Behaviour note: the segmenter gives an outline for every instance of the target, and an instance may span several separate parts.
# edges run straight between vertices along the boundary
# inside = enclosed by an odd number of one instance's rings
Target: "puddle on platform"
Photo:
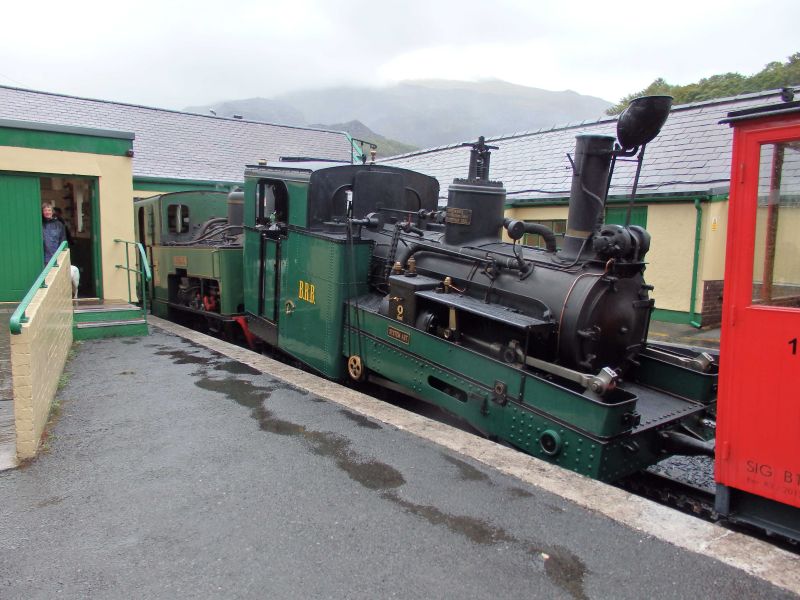
[[[464,536],[477,544],[497,544],[502,542],[511,543],[518,542],[515,538],[502,529],[493,526],[481,520],[466,516],[450,515],[433,506],[419,505],[403,499],[393,492],[383,494],[384,498],[397,504],[410,513],[421,517],[435,525],[444,525],[453,532]]]
[[[121,343],[128,345],[133,345],[138,343],[138,341],[137,340],[127,339],[123,339],[122,341],[121,339]]]
[[[567,592],[577,600],[588,600],[584,587],[585,578],[587,570],[585,564],[574,554],[565,548],[556,546],[551,548],[545,553],[540,553],[544,559],[545,572],[552,582]]]
[[[221,394],[243,406],[250,408],[256,411],[260,409],[263,410],[262,402],[268,399],[273,391],[279,388],[272,386],[260,386],[246,380],[233,378],[217,379],[204,377],[194,382],[195,384],[202,389]],[[254,413],[253,418],[259,418]]]
[[[251,408],[251,416],[258,421],[261,430],[279,435],[299,437],[308,444],[312,452],[318,455],[332,458],[337,466],[352,479],[367,488],[375,490],[384,490],[398,487],[404,484],[405,480],[400,472],[385,463],[364,458],[350,448],[351,440],[333,433],[309,430],[305,426],[275,417],[272,412],[264,407],[264,403],[275,390],[295,390],[288,386],[276,386],[270,387],[258,386],[248,381],[235,379],[218,379],[202,378],[194,383],[202,389],[223,394],[243,406]]]
[[[567,510],[563,508],[552,504],[546,503],[540,505],[551,512],[559,514],[567,512],[565,511]]]
[[[475,467],[468,463],[445,453],[441,453],[442,457],[448,462],[456,466],[460,473],[460,478],[465,481],[486,481],[491,483],[489,476]]]
[[[533,494],[525,489],[513,487],[507,490],[510,495],[517,498],[529,498],[533,497]]]
[[[166,349],[155,352],[156,355],[167,356],[171,358],[175,364],[207,364],[215,360],[213,357],[201,356],[190,353],[184,350],[172,349]]]
[[[398,496],[395,492],[384,492],[381,497],[397,504],[407,512],[420,517],[434,525],[443,525],[454,533],[464,536],[474,543],[485,545],[493,545],[502,543],[521,544],[529,556],[543,566],[543,570],[550,580],[577,600],[589,600],[583,587],[587,568],[578,557],[565,548],[558,546],[539,546],[528,541],[520,540],[502,528],[496,527],[484,521],[467,516],[448,514],[433,506],[415,504]]]
[[[53,506],[61,503],[65,499],[57,496],[52,497],[48,498],[41,501],[36,504],[36,508],[44,508],[49,506]]]
[[[260,375],[261,372],[252,367],[234,360],[229,360],[215,365],[215,369],[227,372],[227,373],[239,375]]]
[[[340,409],[339,412],[350,420],[358,424],[359,426],[370,429],[384,429],[381,425],[372,421],[365,416],[345,409]]]

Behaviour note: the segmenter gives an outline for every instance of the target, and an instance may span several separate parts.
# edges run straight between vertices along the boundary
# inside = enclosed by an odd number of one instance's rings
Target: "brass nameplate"
[[[173,266],[176,267],[184,268],[188,266],[188,260],[186,256],[181,256],[177,255],[173,257]]]
[[[449,223],[463,225],[471,225],[471,220],[472,210],[459,208],[446,208],[446,222]]]
[[[399,341],[404,344],[410,344],[410,334],[407,333],[390,326],[387,331],[387,335],[391,338],[395,339]]]

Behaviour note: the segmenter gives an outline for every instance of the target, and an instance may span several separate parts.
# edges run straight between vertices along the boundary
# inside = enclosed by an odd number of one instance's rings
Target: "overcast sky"
[[[615,101],[661,77],[674,84],[690,83],[702,77],[730,70],[752,75],[770,61],[782,61],[800,49],[800,1],[676,0],[669,2],[628,2],[503,0],[476,2],[469,0],[350,1],[296,0],[229,0],[181,2],[138,0],[128,2],[17,0],[2,3],[3,32],[0,36],[0,84],[88,97],[177,109],[229,99],[273,96],[284,92],[342,84],[381,85],[400,80],[428,78],[465,79],[495,78],[550,90],[569,89]]]

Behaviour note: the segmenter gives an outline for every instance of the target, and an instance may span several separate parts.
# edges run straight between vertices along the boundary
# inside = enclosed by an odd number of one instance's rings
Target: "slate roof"
[[[204,115],[0,86],[0,119],[7,119],[131,132],[135,133],[133,171],[135,177],[235,182],[242,181],[245,164],[255,164],[260,159],[277,160],[282,156],[303,156],[350,161],[352,154],[351,143],[345,133],[317,129],[294,127]]]
[[[730,176],[732,130],[728,125],[718,124],[729,112],[780,101],[780,90],[675,106],[659,136],[647,146],[638,191],[639,196],[691,193],[727,192]],[[487,143],[500,147],[492,152],[489,178],[503,182],[508,194],[508,202],[531,201],[543,202],[568,196],[571,184],[571,170],[566,154],[574,152],[575,136],[584,133],[616,136],[616,116],[593,121],[571,124],[546,130],[487,137]],[[469,159],[469,148],[454,144],[383,159],[384,164],[416,170],[435,177],[439,180],[442,197],[446,198],[448,186],[454,178],[466,178]],[[617,163],[610,191],[611,196],[629,194],[635,172],[635,162]]]

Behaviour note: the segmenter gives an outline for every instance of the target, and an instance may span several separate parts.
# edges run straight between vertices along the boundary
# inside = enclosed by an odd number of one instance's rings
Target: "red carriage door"
[[[724,300],[717,445],[717,481],[730,487],[800,507],[800,120],[800,112],[793,117],[755,119],[735,125]]]

